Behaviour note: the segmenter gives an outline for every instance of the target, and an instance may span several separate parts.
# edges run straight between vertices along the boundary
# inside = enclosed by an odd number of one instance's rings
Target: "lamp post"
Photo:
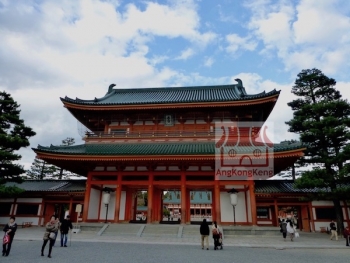
[[[232,188],[228,193],[230,193],[230,201],[233,208],[233,214],[234,222],[234,226],[236,225],[235,210],[235,206],[237,205],[238,201],[238,194],[237,196],[238,191],[236,189]]]
[[[108,209],[109,204],[110,200],[110,192],[113,191],[111,188],[105,187],[101,190],[104,192],[103,194],[103,198],[102,200],[104,205],[105,203],[106,210],[106,214],[105,223],[107,223]]]

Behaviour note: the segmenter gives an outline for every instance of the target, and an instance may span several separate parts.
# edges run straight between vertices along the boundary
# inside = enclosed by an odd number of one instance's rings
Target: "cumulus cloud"
[[[192,48],[188,48],[184,50],[183,50],[179,56],[174,59],[176,60],[186,60],[195,54],[194,50]]]
[[[226,51],[229,53],[234,53],[238,50],[240,49],[252,51],[256,48],[257,44],[257,42],[251,40],[250,37],[243,38],[239,36],[236,34],[230,34],[226,36],[226,40],[228,44],[226,48]]]
[[[263,42],[262,54],[272,50],[276,50],[278,56],[285,65],[285,70],[290,72],[294,75],[302,69],[317,67],[323,69],[324,73],[331,74],[344,69],[343,64],[350,64],[345,60],[350,54],[350,38],[348,33],[350,29],[349,7],[341,10],[341,6],[348,7],[347,0],[341,0],[322,1],[312,0],[302,0],[293,7],[293,2],[281,0],[277,1],[263,0],[261,1],[247,1],[245,6],[251,10],[252,16],[249,21],[248,27],[253,33],[255,38]]]

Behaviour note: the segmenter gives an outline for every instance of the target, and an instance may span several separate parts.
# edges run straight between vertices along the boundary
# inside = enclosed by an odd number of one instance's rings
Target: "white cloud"
[[[350,65],[345,59],[350,55],[350,36],[349,38],[350,25],[349,8],[340,9],[341,6],[348,7],[347,0],[341,0],[320,1],[316,0],[302,0],[294,7],[292,2],[283,0],[275,1],[252,1],[245,5],[253,12],[248,28],[252,30],[256,38],[265,43],[261,54],[266,54],[266,51],[277,50],[277,56],[281,59],[285,66],[285,71],[290,71],[293,75],[305,68],[312,68],[316,67],[322,69],[326,74],[331,74],[344,69],[344,64]]]
[[[257,46],[257,42],[251,40],[250,37],[243,38],[239,36],[236,34],[230,34],[226,36],[226,41],[228,42],[228,46],[226,47],[226,51],[229,53],[235,53],[237,50],[242,49],[251,51],[255,50],[256,46]]]
[[[214,61],[215,61],[213,57],[206,57],[204,60],[204,66],[207,67],[211,67],[213,65]]]
[[[184,50],[183,50],[179,56],[174,59],[176,60],[186,60],[191,57],[195,54],[194,50],[192,48],[188,48]]]

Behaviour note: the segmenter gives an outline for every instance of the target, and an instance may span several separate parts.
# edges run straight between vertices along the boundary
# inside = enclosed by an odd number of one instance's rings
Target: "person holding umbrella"
[[[72,229],[73,227],[69,214],[68,216],[67,214],[66,219],[64,219],[60,227],[61,237],[61,247],[67,247],[67,242],[69,229]]]

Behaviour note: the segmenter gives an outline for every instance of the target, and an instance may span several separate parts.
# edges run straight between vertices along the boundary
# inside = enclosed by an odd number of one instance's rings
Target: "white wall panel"
[[[17,203],[40,203],[42,202],[42,198],[17,198]]]
[[[119,216],[119,220],[123,220],[125,219],[125,215],[126,199],[126,191],[122,191],[121,194],[120,207]]]
[[[90,195],[89,205],[87,219],[90,220],[94,220],[98,219],[98,211],[100,200],[100,191],[95,189],[91,188]]]
[[[223,222],[232,222],[232,224],[234,220],[233,213],[233,208],[230,202],[230,196],[228,193],[222,192],[220,194],[221,220]],[[245,203],[245,197],[244,192],[240,192],[236,195],[238,195],[238,202],[235,208],[235,214],[236,222],[247,222],[246,210]]]

